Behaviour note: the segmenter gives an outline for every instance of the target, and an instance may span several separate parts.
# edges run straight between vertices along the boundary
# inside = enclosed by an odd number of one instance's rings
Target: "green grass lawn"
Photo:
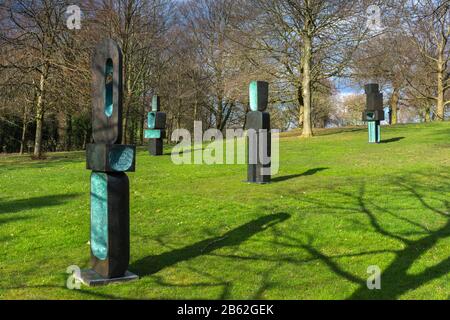
[[[131,189],[131,251],[130,270],[140,275],[140,281],[76,290],[66,289],[66,268],[71,265],[89,266],[89,171],[85,169],[84,152],[49,154],[47,161],[33,162],[26,157],[12,156],[0,157],[0,299],[101,299],[105,298],[136,299],[374,299],[448,299],[450,290],[450,122],[444,123],[382,127],[383,144],[369,146],[364,128],[324,131],[309,141],[291,136],[282,139],[280,145],[280,171],[271,185],[252,185],[243,182],[246,172],[246,165],[178,166],[172,164],[168,148],[164,157],[150,157],[145,149],[139,149],[135,173],[129,173]],[[367,267],[377,265],[382,269],[381,290],[368,290],[366,284],[368,276]]]

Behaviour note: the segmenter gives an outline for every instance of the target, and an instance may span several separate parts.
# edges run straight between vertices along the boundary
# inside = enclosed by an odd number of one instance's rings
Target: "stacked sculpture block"
[[[270,174],[271,162],[270,164],[271,148],[270,119],[270,114],[266,111],[268,103],[268,97],[269,83],[261,81],[254,81],[250,83],[249,91],[250,105],[250,111],[246,114],[246,124],[245,129],[248,130],[247,144],[248,156],[247,181],[251,183],[260,183],[258,184],[270,183],[271,176]]]
[[[152,99],[152,111],[148,113],[148,129],[144,131],[144,136],[146,139],[150,139],[149,146],[149,153],[154,156],[158,156],[163,154],[163,139],[165,138],[166,130],[165,132],[166,120],[166,114],[160,111],[160,97],[156,95]]]
[[[138,277],[127,271],[129,263],[129,181],[125,172],[131,172],[135,170],[135,145],[127,145],[121,144],[122,137],[122,51],[113,40],[105,40],[97,46],[92,62],[93,88],[93,99],[92,126],[94,143],[87,146],[87,169],[92,170],[90,199],[91,203],[91,220],[90,233],[91,261],[92,269],[82,273],[81,281],[88,285],[104,284],[113,281],[130,280]]]
[[[368,127],[369,143],[380,143],[381,139],[381,129],[380,122],[385,119],[383,107],[383,94],[379,90],[379,84],[372,83],[365,85],[366,101],[366,109],[363,113],[362,120],[368,122]]]

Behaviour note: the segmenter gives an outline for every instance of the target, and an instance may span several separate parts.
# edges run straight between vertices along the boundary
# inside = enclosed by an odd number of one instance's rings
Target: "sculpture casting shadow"
[[[218,249],[225,247],[237,246],[247,240],[254,235],[265,230],[290,218],[290,215],[286,213],[278,213],[261,217],[251,221],[226,233],[221,236],[209,238],[185,247],[160,254],[161,255],[154,255],[143,258],[135,262],[130,266],[130,270],[141,276],[151,275],[165,268],[176,264],[182,261],[186,261],[212,252]]]
[[[72,193],[72,194],[53,195],[37,197],[14,200],[4,201],[0,198],[0,214],[5,214],[19,212],[32,209],[37,208],[47,207],[60,205],[67,201],[77,197],[81,194]]]
[[[313,175],[319,172],[329,169],[330,168],[324,167],[320,167],[318,168],[310,169],[300,174],[289,175],[285,176],[276,177],[271,179],[271,182],[280,182],[296,178],[304,176],[308,176]]]
[[[380,141],[381,144],[396,142],[400,141],[401,140],[405,139],[405,137],[396,137],[394,138],[383,140]]]

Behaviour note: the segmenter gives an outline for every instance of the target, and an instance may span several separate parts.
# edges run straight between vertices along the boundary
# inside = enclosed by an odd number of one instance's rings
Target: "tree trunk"
[[[198,103],[197,88],[195,92],[194,109],[194,113],[193,117],[194,121],[197,121],[198,107]]]
[[[25,106],[23,116],[22,134],[21,138],[20,149],[20,154],[22,155],[24,152],[26,135],[28,120],[28,108],[29,107]]]
[[[424,114],[424,121],[427,122],[431,122],[431,108],[429,107],[425,109]]]
[[[146,96],[147,95],[143,94],[143,98],[139,120],[139,143],[140,145],[144,145],[144,136],[145,124],[146,114],[147,116],[146,107]]]
[[[398,110],[399,92],[399,88],[396,88],[394,87],[391,98],[390,102],[391,112],[391,124],[397,124],[398,120]]]
[[[229,106],[225,115],[223,115],[223,119],[221,125],[219,129],[222,133],[225,128],[232,111],[234,107],[234,103],[231,103]]]
[[[446,72],[446,70],[444,70],[443,54],[444,54],[441,49],[439,52],[438,58],[437,87],[437,105],[436,116],[438,121],[443,121],[445,116],[444,111],[444,92],[444,85],[445,87],[444,80],[444,72]]]
[[[123,135],[122,140],[123,138],[123,143],[126,144],[128,143],[128,135],[127,137],[129,119],[130,113],[132,94],[131,87],[130,89],[131,83],[130,79],[128,79],[127,84],[127,93],[125,106],[125,110],[123,126]]]
[[[45,82],[46,78],[46,74],[45,72],[41,74],[39,88],[37,96],[36,115],[36,132],[35,136],[34,157],[37,158],[41,158],[42,152],[41,148],[42,144],[42,135],[44,115],[45,111],[44,104]]]
[[[303,118],[303,126],[302,137],[310,137],[314,134],[312,132],[311,113],[311,69],[312,47],[312,40],[310,36],[306,34],[304,37],[303,50],[303,59],[302,63],[303,65],[302,90],[302,94],[304,103]],[[308,26],[305,27],[308,28]]]
[[[130,134],[130,138],[129,140],[131,144],[135,144],[136,142],[136,120],[134,116],[131,120],[131,127]]]
[[[176,119],[176,123],[177,129],[181,129],[181,112],[183,103],[182,99],[178,99],[178,105]]]
[[[299,109],[299,116],[298,121],[299,121],[298,125],[300,129],[301,128],[303,127],[304,115],[304,102],[302,94],[302,87],[303,86],[299,85],[297,91],[297,97]]]
[[[221,126],[222,126],[223,118],[223,100],[222,96],[219,95],[218,98],[218,105],[216,121],[216,129],[220,130]]]
[[[66,151],[66,140],[67,126],[67,122],[66,118],[67,116],[65,112],[59,112],[57,115],[57,134],[58,138],[57,143],[57,151]]]
[[[65,145],[65,149],[66,151],[70,151],[72,149],[73,135],[72,120],[72,116],[69,112],[66,116],[66,130],[65,134],[66,136]]]

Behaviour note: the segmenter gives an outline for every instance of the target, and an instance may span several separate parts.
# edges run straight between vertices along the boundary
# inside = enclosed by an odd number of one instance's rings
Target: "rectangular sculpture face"
[[[105,173],[93,172],[91,176],[91,251],[94,256],[101,260],[106,260],[108,251],[108,215],[107,182],[107,177]]]
[[[161,139],[150,139],[149,146],[149,153],[154,156],[158,156],[163,155],[163,140]]]
[[[245,130],[252,129],[270,129],[270,114],[267,112],[251,111],[247,113],[246,118]]]
[[[253,111],[264,111],[267,109],[268,101],[268,95],[269,85],[267,82],[261,81],[254,81],[250,83],[249,91],[250,109]]]
[[[165,129],[166,119],[166,113],[160,112],[149,112],[148,115],[148,128],[151,129]]]
[[[102,172],[134,172],[135,168],[135,163],[136,149],[135,145],[101,144],[88,144],[86,150],[87,162],[87,169]]]
[[[381,93],[371,93],[366,96],[366,109],[369,110],[382,110],[383,108],[383,94]]]
[[[383,102],[383,93],[379,92],[379,84],[372,83],[365,85],[366,101],[366,110],[362,114],[362,121],[382,121],[386,118],[384,117]]]
[[[165,137],[165,130],[155,129],[146,129],[144,132],[144,138],[147,139],[164,139]]]
[[[270,161],[266,162],[262,157],[269,157],[266,159],[270,160],[271,154],[271,135],[270,130],[264,129],[252,129],[248,131],[247,142],[247,161],[248,165],[247,170],[247,182],[256,183],[261,184],[270,183],[271,178],[271,174],[263,174],[263,168],[266,172],[270,172],[271,165]]]
[[[362,116],[362,120],[365,121],[381,121],[385,120],[385,114],[383,110],[375,110],[373,111],[363,111]]]
[[[367,95],[371,93],[379,93],[379,84],[375,83],[369,83],[364,86],[366,96]]]
[[[94,142],[99,143],[112,144],[121,143],[122,125],[122,55],[120,49],[114,41],[108,39],[100,43],[96,48],[92,63],[93,87],[92,85],[93,96],[92,127]]]
[[[379,90],[379,85],[375,83],[371,83],[366,85],[365,84],[366,104],[366,111],[370,111],[381,110],[383,109],[383,95]]]
[[[380,143],[381,139],[381,135],[380,122],[378,121],[369,121],[368,123],[368,127],[369,143]]]
[[[125,173],[111,173],[93,172],[91,175],[91,261],[94,271],[106,278],[110,279],[124,276],[128,267],[129,259],[129,180]]]

